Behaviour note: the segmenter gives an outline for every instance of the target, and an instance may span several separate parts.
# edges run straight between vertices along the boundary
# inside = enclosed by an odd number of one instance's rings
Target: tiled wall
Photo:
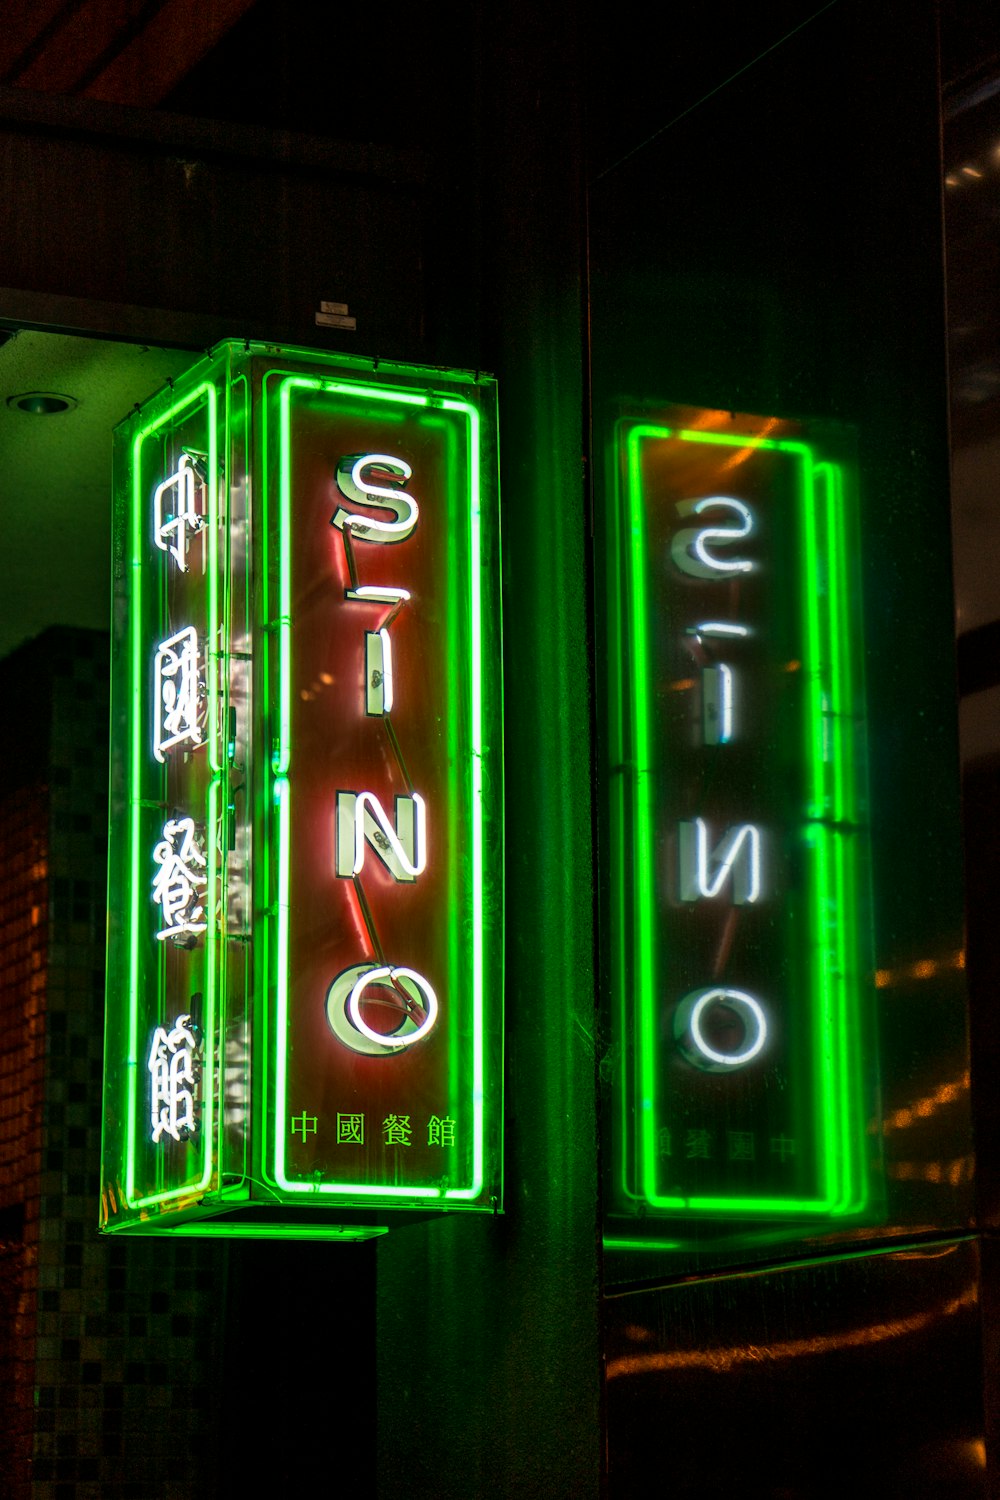
[[[9,1477],[11,1500],[26,1497],[31,1458],[42,1122],[47,918],[47,796],[38,786],[7,790],[0,805],[0,1411],[0,1473]]]
[[[21,1461],[8,1471],[20,1477],[16,1500],[93,1500],[119,1496],[147,1500],[195,1500],[217,1494],[218,1379],[225,1247],[191,1242],[101,1239],[96,1230],[99,1197],[107,855],[107,641],[99,633],[56,630],[22,650],[34,654],[33,671],[18,673],[15,654],[0,670],[24,680],[35,701],[25,707],[36,716],[51,702],[51,737],[45,758],[5,825],[12,853],[4,853],[5,883],[0,880],[0,954],[5,1024],[0,1047],[0,1069],[13,1080],[0,1127],[18,1141],[14,1171],[0,1177],[0,1209],[16,1217],[24,1206],[23,1245],[0,1255],[2,1285],[20,1280],[21,1304],[11,1369],[0,1366],[8,1390],[34,1366],[34,1431],[30,1490],[27,1486],[30,1407],[24,1408],[21,1433],[6,1413],[1,1421]],[[35,965],[24,977],[10,966],[25,963],[22,951],[36,954]],[[44,1079],[38,1075],[44,1034]]]

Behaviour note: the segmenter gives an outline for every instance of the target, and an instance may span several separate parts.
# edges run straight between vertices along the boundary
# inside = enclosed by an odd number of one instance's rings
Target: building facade
[[[10,231],[0,247],[3,399],[48,391],[78,404],[52,419],[9,414],[1,435],[13,497],[39,480],[39,501],[18,508],[23,579],[12,581],[11,647],[50,620],[58,587],[67,625],[101,627],[101,575],[74,594],[87,544],[110,529],[100,483],[100,434],[223,337],[495,372],[500,402],[507,882],[505,1212],[493,1219],[410,1223],[365,1246],[98,1240],[97,1068],[103,976],[103,636],[56,632],[16,651],[4,665],[28,734],[12,736],[5,804],[3,1226],[5,1434],[18,1495],[234,1495],[253,1483],[299,1489],[337,1480],[379,1496],[632,1495],[655,1473],[678,1495],[822,1496],[869,1481],[885,1494],[987,1495],[995,1484],[992,1192],[974,1168],[971,1088],[992,1057],[988,936],[978,974],[964,936],[948,497],[948,412],[937,12],[930,4],[778,4],[725,26],[678,17],[654,36],[639,9],[584,23],[567,7],[490,6],[337,18],[259,1],[195,23],[173,4],[79,36],[86,8],[11,38],[0,64],[0,178]],[[856,825],[864,844],[858,1036],[834,1044],[859,1061],[853,1151],[867,1206],[840,1218],[692,1217],[690,1181],[668,1211],[650,1194],[621,1231],[619,1147],[641,1110],[621,1104],[621,841],[610,791],[622,769],[609,710],[621,657],[612,625],[621,422],[664,427],[663,411],[678,407],[836,435],[857,504],[848,593],[866,715]],[[657,1123],[663,1171],[716,1149],[729,1177],[752,1147],[713,1082],[707,1115]],[[977,805],[992,807],[989,730],[979,759]],[[753,1149],[771,1170],[782,1130],[762,1123]],[[667,932],[683,902],[662,898],[650,930]],[[984,1106],[977,1149],[990,1162],[994,1138]],[[674,665],[650,701],[687,682]],[[23,422],[76,436],[27,439]],[[840,848],[850,819],[828,818]],[[774,730],[773,754],[799,774]],[[633,870],[628,903],[647,899]],[[985,835],[975,869],[993,868]]]

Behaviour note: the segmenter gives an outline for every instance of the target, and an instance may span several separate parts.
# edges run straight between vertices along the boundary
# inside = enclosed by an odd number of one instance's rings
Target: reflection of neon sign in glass
[[[201,671],[198,635],[195,627],[191,626],[180,630],[157,646],[154,664],[155,697],[154,710],[154,754],[157,760],[164,761],[168,751],[186,743],[195,749],[204,739],[202,727],[204,688]]]
[[[754,518],[750,507],[742,501],[731,496],[712,496],[694,500],[679,501],[675,508],[681,516],[700,515],[708,511],[721,509],[733,511],[741,524],[734,526],[714,526],[683,528],[675,533],[671,543],[671,556],[680,569],[693,577],[713,579],[723,575],[753,571],[754,563],[748,559],[731,559],[714,555],[709,550],[709,543],[714,547],[730,547],[754,531]]]
[[[867,1200],[865,1113],[860,1068],[866,966],[861,925],[865,832],[861,816],[863,708],[857,659],[852,503],[843,470],[774,421],[672,407],[662,421],[623,420],[620,483],[608,527],[611,814],[614,970],[621,1064],[614,1118],[615,1214],[692,1217],[845,1215],[858,1212]]]
[[[185,1014],[177,1017],[169,1031],[161,1026],[156,1028],[151,1039],[147,1062],[151,1082],[150,1103],[151,1141],[157,1144],[165,1133],[178,1143],[189,1138],[197,1129],[195,1090],[198,1079],[197,1058],[197,1039],[191,1024],[191,1015]]]
[[[163,926],[155,935],[160,941],[169,938],[183,946],[193,946],[191,938],[204,932],[207,926],[202,902],[202,894],[207,883],[207,860],[196,833],[193,819],[168,819],[163,826],[161,841],[154,848],[153,857],[159,868],[153,880],[152,900],[160,907]]]
[[[187,553],[190,537],[198,532],[206,522],[196,503],[196,489],[202,489],[203,485],[192,455],[183,453],[177,471],[159,484],[154,493],[154,519],[153,536],[157,548],[172,555],[181,571],[188,572]]]
[[[759,1001],[747,993],[727,987],[706,987],[689,994],[677,1008],[674,1018],[674,1035],[683,1054],[693,1065],[708,1071],[723,1072],[745,1065],[762,1051],[767,1037],[767,1026],[765,1013]],[[705,1034],[711,1021],[726,1034],[727,1048],[712,1045]]]
[[[758,828],[748,824],[729,829],[709,855],[707,825],[703,819],[697,818],[692,822],[681,822],[679,830],[680,864],[680,893],[682,901],[689,902],[717,897],[727,881],[731,879],[732,902],[735,906],[756,902],[761,894],[761,837]]]

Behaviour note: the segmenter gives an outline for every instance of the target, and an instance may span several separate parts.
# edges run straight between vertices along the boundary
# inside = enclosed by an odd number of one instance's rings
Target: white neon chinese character
[[[191,457],[185,453],[181,458],[177,471],[157,486],[154,495],[154,539],[158,549],[171,553],[182,572],[188,571],[186,556],[190,535],[200,530],[204,523],[204,516],[196,509],[196,480],[198,476]]]
[[[192,626],[181,630],[158,645],[155,660],[156,703],[154,733],[154,755],[159,762],[165,761],[165,752],[185,742],[198,747],[204,740],[200,721],[202,688],[197,630]]]
[[[151,1079],[151,1139],[155,1144],[166,1133],[179,1142],[194,1133],[197,1127],[194,1090],[197,1081],[196,1038],[191,1028],[191,1016],[185,1014],[176,1018],[169,1033],[164,1027],[157,1027],[153,1034],[147,1064]]]
[[[205,874],[206,860],[197,837],[193,819],[168,819],[163,827],[161,840],[154,849],[153,858],[160,867],[153,880],[152,900],[160,906],[163,926],[155,935],[160,940],[170,938],[183,944],[184,935],[201,933],[207,930],[201,898],[207,879]]]

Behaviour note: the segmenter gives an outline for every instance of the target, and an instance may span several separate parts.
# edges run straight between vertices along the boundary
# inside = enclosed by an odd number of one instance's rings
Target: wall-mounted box
[[[102,1227],[114,1231],[360,1238],[383,1231],[393,1210],[496,1212],[501,1202],[502,1028],[502,772],[496,386],[486,377],[228,342],[121,424],[116,434],[110,908]]]

